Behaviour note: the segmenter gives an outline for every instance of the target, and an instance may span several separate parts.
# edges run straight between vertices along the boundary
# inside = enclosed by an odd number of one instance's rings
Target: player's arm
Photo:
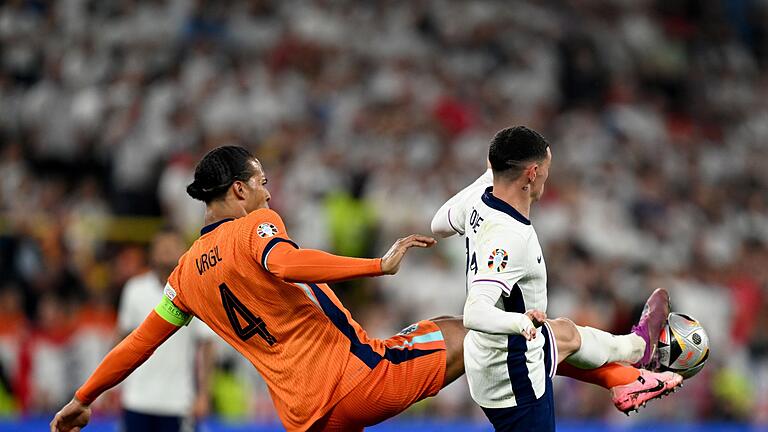
[[[469,329],[491,334],[521,334],[529,340],[535,337],[536,332],[532,318],[540,324],[543,319],[541,312],[520,310],[506,311],[496,306],[501,298],[513,296],[513,290],[520,290],[515,285],[528,273],[529,265],[526,261],[528,240],[513,230],[497,228],[485,236],[486,240],[478,244],[471,261],[476,263],[478,258],[488,257],[488,265],[474,266],[476,272],[471,278],[464,310],[464,326]],[[512,308],[520,307],[516,302],[512,302]]]
[[[264,254],[263,265],[269,272],[286,281],[307,282],[333,282],[363,277],[377,276],[396,273],[407,250],[413,247],[430,247],[437,242],[432,238],[415,234],[397,240],[390,249],[382,258],[370,259],[357,258],[334,255],[320,250],[298,248],[293,242],[285,241],[278,242]]]
[[[137,329],[132,332],[107,355],[83,386],[78,389],[72,401],[57,413],[50,425],[51,432],[58,432],[77,431],[88,423],[90,416],[90,405],[99,395],[123,381],[126,377],[147,360],[155,350],[182,326],[187,324],[192,316],[180,310],[168,297],[163,296],[163,300],[147,317]]]
[[[536,337],[536,329],[533,322],[534,318],[538,322],[542,322],[546,319],[542,312],[532,310],[525,313],[507,312],[500,309],[495,306],[499,299],[504,293],[503,289],[497,283],[487,282],[474,283],[466,301],[463,313],[464,326],[468,329],[490,334],[498,334],[521,335],[530,340]]]
[[[431,230],[433,234],[442,237],[449,237],[457,233],[463,236],[468,201],[481,194],[485,188],[492,185],[493,179],[491,168],[490,168],[474,182],[456,194],[440,207],[434,216],[431,223]]]
[[[281,217],[271,209],[260,209],[248,215],[248,222],[252,228],[250,246],[252,255],[267,271],[284,280],[294,282],[312,282],[321,283],[334,282],[357,278],[396,273],[406,251],[413,247],[429,247],[436,243],[432,237],[413,235],[399,239],[382,258],[368,259],[339,256],[318,250],[300,248],[289,237]]]

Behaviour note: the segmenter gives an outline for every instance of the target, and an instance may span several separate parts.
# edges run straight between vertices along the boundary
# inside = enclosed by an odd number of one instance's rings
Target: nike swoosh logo
[[[640,390],[635,392],[629,393],[629,395],[634,395],[638,394],[654,392],[659,391],[664,389],[665,385],[661,380],[656,379],[658,384],[654,387],[649,389]]]

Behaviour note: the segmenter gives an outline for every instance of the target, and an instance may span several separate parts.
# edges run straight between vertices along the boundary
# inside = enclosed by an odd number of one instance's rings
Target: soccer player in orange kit
[[[381,259],[348,258],[299,247],[288,237],[282,218],[268,207],[267,179],[259,162],[245,148],[221,147],[210,151],[197,165],[194,182],[186,189],[192,197],[207,202],[204,229],[170,276],[160,303],[143,324],[110,352],[86,383],[77,392],[72,402],[60,411],[51,423],[51,431],[76,431],[87,423],[90,412],[88,406],[102,392],[120,382],[153,353],[158,346],[196,316],[253,363],[267,383],[278,414],[287,430],[358,430],[399,413],[418,400],[433,395],[464,372],[462,342],[466,332],[459,317],[419,321],[388,340],[370,339],[325,283],[355,278],[395,273],[408,248],[433,246],[435,239],[415,234],[398,240]]]
[[[50,425],[51,431],[78,431],[90,421],[90,404],[106,390],[118,384],[149,357],[157,347],[196,316],[250,361],[266,381],[278,414],[285,428],[292,431],[358,431],[398,414],[417,401],[433,395],[464,373],[463,342],[466,332],[461,317],[443,317],[417,322],[387,340],[369,338],[325,283],[355,278],[395,274],[404,255],[410,247],[430,247],[436,241],[428,236],[412,235],[398,240],[380,260],[336,256],[317,250],[301,249],[291,240],[279,215],[268,208],[267,179],[258,160],[241,147],[220,147],[209,152],[196,166],[194,182],[187,187],[188,194],[208,204],[201,236],[184,254],[167,282],[161,301],[140,326],[110,352],[70,402],[56,414]],[[607,364],[599,369],[579,371],[578,379],[608,387],[637,379],[637,369]],[[564,359],[571,351],[568,342],[556,334],[558,347]],[[168,388],[168,398],[174,397],[172,388]]]

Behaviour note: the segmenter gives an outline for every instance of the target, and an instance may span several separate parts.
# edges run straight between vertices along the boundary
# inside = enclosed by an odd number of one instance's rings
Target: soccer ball
[[[657,348],[661,369],[678,373],[687,379],[698,373],[703,367],[709,355],[709,340],[706,332],[697,320],[687,315],[678,313],[669,313],[666,325],[661,332]]]

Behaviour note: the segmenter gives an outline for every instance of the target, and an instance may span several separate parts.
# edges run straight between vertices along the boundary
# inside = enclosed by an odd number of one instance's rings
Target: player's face
[[[268,208],[268,202],[271,198],[270,194],[266,187],[267,179],[261,165],[256,159],[251,162],[254,168],[254,175],[248,180],[247,184],[249,192],[246,197],[246,202],[245,206],[248,213],[249,212],[262,208]]]
[[[538,167],[537,174],[535,180],[532,182],[531,195],[534,201],[539,200],[543,194],[544,190],[544,187],[548,177],[552,159],[551,149],[548,146],[547,151],[547,155],[545,159]]]

